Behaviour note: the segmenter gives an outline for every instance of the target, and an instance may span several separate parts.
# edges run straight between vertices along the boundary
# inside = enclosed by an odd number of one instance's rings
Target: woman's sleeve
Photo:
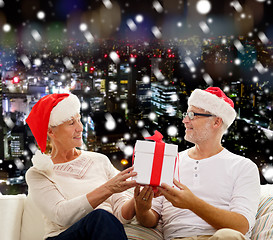
[[[125,224],[131,222],[132,219],[128,220],[124,218],[123,219],[122,212],[122,207],[126,201],[130,200],[133,196],[133,192],[132,189],[129,189],[121,193],[117,193],[112,195],[111,200],[111,204],[113,209],[113,213],[119,220],[122,224]]]
[[[64,227],[72,225],[93,210],[92,206],[88,202],[86,195],[82,195],[78,197],[71,199],[67,199],[61,192],[56,184],[46,175],[42,173],[34,168],[30,168],[26,174],[26,180],[31,194],[34,201],[37,206],[46,217],[59,225]]]
[[[127,220],[123,218],[122,213],[122,207],[125,202],[133,197],[133,193],[132,189],[127,189],[129,190],[119,193],[113,194],[111,197],[111,205],[113,210],[113,214],[119,219],[121,223],[126,224],[124,223],[128,223],[132,220]],[[108,158],[105,165],[107,170],[108,175],[108,179],[110,179],[117,175],[120,171],[115,168],[112,164]]]

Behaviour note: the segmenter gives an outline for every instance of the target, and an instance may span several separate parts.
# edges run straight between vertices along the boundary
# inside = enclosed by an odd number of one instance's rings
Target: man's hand
[[[175,179],[173,181],[175,185],[179,188],[179,190],[175,189],[164,183],[158,188],[160,193],[165,196],[166,199],[170,202],[171,202],[174,207],[176,207],[184,209],[190,209],[190,211],[193,207],[193,201],[196,197],[189,189],[189,188],[184,185],[180,183]]]
[[[178,190],[173,188],[166,184],[162,184],[162,187],[158,188],[161,194],[164,195],[167,200],[171,202],[174,207],[185,209],[189,209],[205,221],[216,229],[227,228],[233,229],[239,231],[244,235],[248,231],[249,227],[247,219],[242,215],[238,213],[218,208],[206,202],[199,198],[195,195],[184,185],[180,183],[174,179],[174,184],[180,189]]]

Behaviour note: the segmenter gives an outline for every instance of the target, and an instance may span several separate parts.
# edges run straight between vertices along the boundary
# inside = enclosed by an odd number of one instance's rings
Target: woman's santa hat
[[[223,122],[229,127],[232,124],[236,117],[236,112],[234,109],[234,104],[232,100],[225,95],[225,94],[220,88],[216,87],[210,87],[205,90],[197,89],[194,90],[188,100],[188,106],[194,106],[198,108],[201,108],[206,111],[210,112],[210,113],[219,117],[222,118]]]
[[[42,153],[46,151],[47,132],[49,126],[57,126],[69,120],[78,113],[80,112],[80,102],[77,96],[70,94],[64,93],[66,94],[53,94],[47,95],[40,99],[33,107],[26,121],[30,128],[40,148]]]

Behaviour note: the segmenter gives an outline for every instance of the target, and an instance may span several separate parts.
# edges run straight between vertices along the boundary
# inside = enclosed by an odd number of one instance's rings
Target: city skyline
[[[18,1],[2,1],[0,3],[0,32],[1,101],[3,110],[1,134],[7,156],[0,160],[0,179],[6,179],[7,175],[23,177],[24,172],[31,164],[30,159],[33,152],[31,135],[24,122],[25,117],[35,102],[43,95],[54,92],[71,91],[79,97],[82,103],[82,113],[85,130],[84,134],[85,148],[106,153],[119,169],[130,165],[134,142],[157,129],[163,133],[165,141],[178,144],[180,150],[190,146],[183,138],[184,132],[181,115],[187,108],[187,97],[194,88],[205,88],[209,86],[220,86],[234,101],[238,117],[235,123],[225,136],[223,142],[224,146],[249,158],[257,164],[266,182],[273,182],[273,173],[271,169],[273,157],[270,147],[272,143],[273,95],[273,51],[272,41],[273,33],[271,12],[272,6],[271,1],[227,1],[223,2],[206,0],[186,1],[177,0],[169,1],[112,1],[108,0],[96,1]],[[110,130],[105,126],[114,126],[119,128]],[[122,165],[120,160],[126,160],[128,165]],[[207,13],[203,13],[206,7],[210,7]],[[198,9],[199,2],[205,5]]]
[[[122,55],[117,58],[108,56],[104,61],[99,61],[104,55],[104,51],[111,53],[113,46],[111,44],[98,55],[98,59],[88,63],[82,60],[73,65],[73,68],[67,67],[68,63],[61,58],[59,64],[55,65],[55,57],[47,57],[48,65],[43,65],[39,67],[30,65],[33,71],[25,72],[25,65],[21,63],[17,71],[23,73],[18,83],[12,82],[15,78],[7,79],[6,70],[2,74],[4,121],[7,127],[6,148],[13,160],[1,163],[14,172],[18,164],[25,171],[31,164],[30,159],[33,152],[33,141],[29,138],[31,134],[24,124],[24,119],[33,105],[42,95],[54,92],[71,91],[80,97],[82,104],[83,123],[87,127],[84,136],[87,149],[106,153],[118,168],[123,168],[120,161],[125,158],[129,165],[134,144],[137,139],[143,138],[145,134],[152,134],[154,130],[159,130],[163,133],[165,141],[178,144],[181,151],[190,145],[183,140],[183,131],[181,113],[186,110],[186,104],[187,98],[195,85],[204,88],[210,85],[219,85],[235,102],[235,107],[238,112],[239,116],[232,130],[225,136],[223,144],[229,148],[253,160],[261,170],[266,168],[272,160],[272,153],[269,146],[272,140],[271,131],[266,135],[266,129],[270,127],[270,118],[268,114],[272,109],[272,91],[261,81],[250,81],[249,85],[242,81],[232,81],[233,78],[240,80],[240,72],[236,71],[227,79],[221,79],[217,81],[210,80],[208,74],[202,71],[202,64],[212,61],[215,66],[225,65],[230,70],[230,66],[244,68],[248,61],[238,58],[242,64],[227,61],[229,55],[233,56],[240,51],[235,47],[231,48],[221,43],[223,49],[229,49],[222,59],[217,55],[204,53],[200,59],[199,65],[191,65],[189,59],[176,57],[180,55],[173,50],[164,47],[155,51],[162,56],[152,54],[154,47],[143,50],[140,46],[141,56],[131,56],[130,52],[118,52]],[[116,125],[115,132],[108,131],[106,125],[115,125],[120,121],[124,121],[122,125],[128,128],[123,130]],[[255,62],[251,62],[255,74],[259,73],[261,77],[270,76],[270,72],[259,72]],[[254,136],[253,141],[246,141],[250,133]],[[113,44],[119,49],[118,42],[124,47],[121,40]],[[260,48],[254,56],[257,61],[258,52],[264,50]],[[209,49],[216,45],[205,44]],[[193,85],[193,79],[200,79]],[[171,90],[169,95],[164,95],[167,91]],[[230,43],[234,46],[234,38]],[[129,88],[134,90],[129,94]],[[79,60],[82,56],[76,56]],[[215,60],[221,61],[215,64]],[[53,65],[53,69],[47,67]],[[19,114],[21,110],[25,114]],[[28,59],[32,60],[30,54]],[[264,89],[269,89],[267,93]],[[120,114],[115,116],[115,112]],[[78,87],[77,82],[81,83]]]

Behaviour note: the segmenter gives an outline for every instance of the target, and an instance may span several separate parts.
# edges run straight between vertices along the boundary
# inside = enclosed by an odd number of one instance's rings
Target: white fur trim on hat
[[[199,89],[195,89],[192,93],[188,100],[188,106],[194,106],[198,108],[200,108],[211,113],[212,114],[222,118],[223,122],[229,127],[232,124],[236,117],[236,112],[232,106],[224,100],[213,94],[209,92]]]
[[[80,113],[80,102],[77,96],[73,94],[70,94],[69,96],[65,98],[61,101],[54,107],[53,108],[51,112],[49,122],[49,126],[57,126],[69,120],[78,113]]]

